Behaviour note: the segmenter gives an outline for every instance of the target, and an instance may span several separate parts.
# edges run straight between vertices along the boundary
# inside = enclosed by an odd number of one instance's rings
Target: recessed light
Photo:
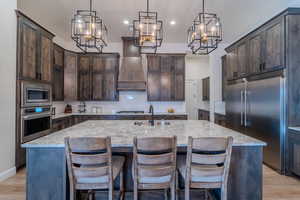
[[[173,21],[170,21],[170,25],[176,25],[176,21],[175,20],[171,20]]]
[[[128,20],[124,20],[123,22],[126,26],[127,24],[128,26],[129,22]]]

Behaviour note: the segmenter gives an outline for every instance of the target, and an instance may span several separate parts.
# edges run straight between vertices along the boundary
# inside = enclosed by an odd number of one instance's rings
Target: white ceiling
[[[287,0],[221,0],[206,0],[207,11],[217,13],[221,18],[224,29],[224,42],[231,42],[235,39],[264,22],[287,7]],[[89,0],[18,0],[18,8],[51,31],[66,41],[70,41],[70,22],[73,15],[77,9],[85,9],[89,8]],[[164,41],[170,43],[181,43],[186,41],[186,30],[196,15],[201,10],[202,0],[150,0],[150,11],[158,11],[158,16],[164,23]],[[109,36],[110,42],[119,42],[121,36],[130,34],[127,26],[122,23],[124,19],[131,21],[137,18],[138,11],[146,9],[146,0],[94,0],[94,9],[98,11],[100,16],[103,18],[109,29]],[[169,24],[170,20],[175,20],[177,25],[173,26]]]

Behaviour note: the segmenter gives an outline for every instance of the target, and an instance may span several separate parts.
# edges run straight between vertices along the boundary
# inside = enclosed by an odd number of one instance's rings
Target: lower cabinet
[[[75,124],[75,121],[73,116],[68,116],[70,117],[66,117],[55,119],[52,120],[52,132],[55,132],[72,126]]]
[[[210,121],[210,112],[206,110],[199,109],[198,112],[198,120],[205,120]]]
[[[221,126],[226,127],[226,115],[218,114],[220,113],[216,113],[214,114],[215,118],[215,124],[217,124]]]
[[[152,116],[148,115],[74,115],[72,116],[65,117],[54,119],[52,121],[52,132],[55,132],[69,127],[89,120],[150,120]],[[187,115],[155,115],[153,120],[187,120]]]
[[[289,162],[289,170],[290,172],[299,176],[300,176],[300,132],[293,131],[289,130],[288,135],[288,148],[289,154],[288,152]]]

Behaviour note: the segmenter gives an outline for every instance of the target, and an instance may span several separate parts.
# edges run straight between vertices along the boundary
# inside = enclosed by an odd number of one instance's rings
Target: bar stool
[[[113,200],[113,187],[114,181],[119,174],[120,176],[120,199],[123,199],[124,194],[123,179],[123,167],[125,158],[120,156],[112,156],[111,147],[111,137],[99,138],[92,137],[92,138],[85,137],[83,138],[65,138],[65,151],[67,163],[69,177],[70,187],[70,200],[75,200],[78,195],[78,191],[88,191],[88,199],[91,200],[95,198],[95,190],[108,190],[108,196],[109,200]]]
[[[177,140],[176,136],[172,137],[152,137],[134,138],[133,161],[133,169],[134,191],[134,200],[138,200],[138,190],[165,190],[165,200],[167,197],[167,190],[171,189],[171,199],[175,200],[176,180],[175,176],[176,172],[176,156]]]
[[[209,196],[208,189],[221,189],[221,200],[227,200],[227,185],[230,162],[232,149],[233,137],[223,138],[195,138],[189,137],[188,141],[188,145],[187,156],[185,160],[183,156],[178,158],[178,170],[180,174],[185,180],[185,200],[190,200],[190,189],[203,189],[205,192],[205,198],[208,199],[210,195]]]

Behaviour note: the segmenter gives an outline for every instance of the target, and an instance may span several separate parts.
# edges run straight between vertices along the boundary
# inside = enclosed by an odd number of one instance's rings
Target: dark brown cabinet
[[[288,136],[288,140],[289,164],[289,170],[290,172],[299,176],[300,176],[300,134],[298,131],[290,130],[289,131]]]
[[[53,68],[52,75],[53,81],[52,86],[52,100],[55,101],[63,101],[64,99],[64,49],[57,45],[54,45],[53,62]]]
[[[205,101],[209,101],[210,99],[210,78],[208,77],[203,79],[202,80],[202,100]]]
[[[277,19],[268,26],[266,28],[265,32],[264,45],[265,47],[263,57],[264,62],[262,64],[262,70],[270,70],[275,69],[279,67],[283,67],[284,65],[284,27],[283,18],[278,18],[280,19]]]
[[[73,101],[77,100],[78,93],[77,86],[77,63],[78,59],[77,58],[77,54],[72,52],[66,51],[64,53],[64,100],[69,101]]]
[[[210,121],[210,112],[206,110],[199,109],[198,112],[198,120],[203,120]]]
[[[99,55],[95,54],[89,54],[91,55],[84,54],[86,55],[80,55],[78,61],[79,64],[78,69],[78,99],[84,101],[118,101],[119,97],[117,89],[117,83],[119,68],[119,54],[103,54]]]
[[[147,55],[148,68],[147,79],[148,82],[147,87],[147,91],[148,101],[185,101],[185,55]]]
[[[50,82],[52,81],[52,72],[53,44],[52,40],[54,35],[46,30],[24,15],[21,12],[17,11],[18,21],[18,57],[17,61],[18,65],[18,79],[31,80],[40,80]]]
[[[91,65],[92,57],[87,55],[79,55],[78,60],[78,100],[85,101],[91,100],[91,81],[90,77],[91,77],[90,69]]]
[[[117,84],[119,65],[119,55],[117,54],[108,54],[104,55],[92,56],[93,64],[91,68],[92,72],[91,76],[92,76],[92,100],[97,101],[95,100],[102,101],[116,101],[120,98],[119,97],[117,89]]]
[[[241,78],[266,72],[273,71],[284,68],[285,67],[284,60],[284,16],[278,16],[272,20],[243,38],[226,49],[227,53],[227,65],[226,69],[227,73],[227,79],[229,80]]]
[[[226,93],[227,77],[227,73],[226,69],[227,65],[226,60],[226,55],[221,58],[222,60],[222,101],[225,101],[226,97]]]
[[[214,115],[215,119],[215,124],[217,124],[221,126],[226,127],[226,115],[220,114],[219,113],[215,113]]]

